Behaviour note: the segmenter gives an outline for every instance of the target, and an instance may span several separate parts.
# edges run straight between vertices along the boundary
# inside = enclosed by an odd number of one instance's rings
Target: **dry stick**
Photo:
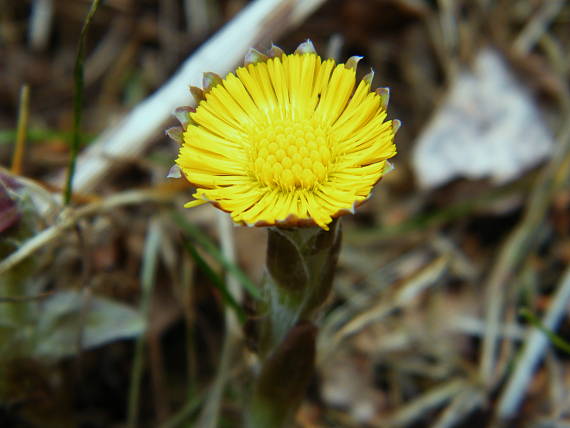
[[[31,255],[36,251],[63,235],[68,229],[72,227],[82,218],[99,213],[107,211],[120,206],[138,204],[148,202],[170,202],[172,198],[172,194],[168,192],[158,192],[154,190],[147,190],[145,191],[128,191],[111,196],[101,201],[95,202],[77,209],[69,209],[62,212],[59,222],[45,229],[27,241],[14,252],[0,262],[0,275]]]
[[[76,172],[73,178],[73,188],[75,192],[84,193],[93,190],[108,174],[119,158],[139,156],[150,144],[150,138],[161,130],[175,108],[189,103],[188,85],[201,86],[202,75],[204,71],[212,71],[224,75],[234,68],[243,58],[248,48],[260,44],[265,44],[279,37],[287,29],[300,23],[326,0],[257,0],[247,7],[191,56],[182,66],[177,73],[156,92],[141,103],[116,126],[108,130],[90,145],[78,159]],[[54,179],[54,184],[61,186],[65,175],[61,174]]]
[[[19,110],[16,142],[12,160],[11,172],[17,175],[21,175],[22,171],[23,158],[25,142],[27,134],[27,130],[29,115],[29,86],[25,83],[20,90]]]
[[[499,401],[497,413],[498,417],[502,419],[506,419],[514,417],[524,397],[534,371],[537,366],[543,357],[548,345],[548,338],[539,328],[533,327],[524,346],[521,356],[513,373],[509,379],[506,387]],[[570,268],[567,269],[555,295],[551,299],[551,304],[542,322],[545,328],[552,330],[556,329],[563,316],[569,307],[570,299]]]
[[[549,206],[553,192],[557,189],[563,180],[560,176],[569,160],[570,154],[570,120],[567,120],[559,138],[559,143],[551,160],[544,168],[532,190],[527,205],[524,217],[518,227],[512,232],[500,251],[498,259],[492,270],[486,285],[486,325],[482,348],[480,363],[480,377],[486,387],[493,387],[494,381],[499,378],[495,376],[495,360],[499,331],[505,296],[505,287],[516,267],[531,248],[538,233],[539,227]]]

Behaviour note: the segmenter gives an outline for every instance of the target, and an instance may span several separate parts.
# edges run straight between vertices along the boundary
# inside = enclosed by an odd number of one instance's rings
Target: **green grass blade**
[[[241,269],[226,259],[216,245],[211,241],[209,237],[202,232],[195,226],[189,222],[179,213],[175,212],[173,215],[175,221],[184,232],[196,242],[201,248],[209,254],[227,270],[231,274],[239,280],[242,285],[250,295],[256,299],[261,299],[260,291]]]
[[[570,354],[570,343],[566,341],[561,337],[543,325],[536,315],[527,308],[523,308],[518,312],[522,317],[535,327],[544,333],[552,344],[553,345],[566,353]]]
[[[67,179],[64,191],[64,202],[67,206],[71,201],[73,182],[73,177],[75,173],[76,165],[76,160],[78,155],[81,142],[80,128],[81,122],[83,102],[84,78],[85,43],[88,29],[101,0],[93,0],[91,6],[84,23],[80,35],[74,70],[74,116],[72,138],[70,149],[70,155]]]
[[[184,245],[189,253],[196,263],[199,269],[207,275],[214,285],[221,293],[225,303],[235,311],[236,315],[242,324],[246,321],[246,317],[244,311],[228,290],[225,282],[222,277],[215,272],[215,271],[199,253],[191,243],[187,242]]]

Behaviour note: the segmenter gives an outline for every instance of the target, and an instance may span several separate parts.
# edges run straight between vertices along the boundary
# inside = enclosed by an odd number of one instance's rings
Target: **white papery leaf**
[[[503,59],[497,51],[487,48],[480,51],[474,64],[473,70],[460,72],[445,101],[416,143],[412,161],[417,180],[422,188],[434,188],[456,178],[480,179],[489,178],[495,183],[500,184],[516,178],[551,155],[554,141],[542,119],[530,94],[517,80]]]

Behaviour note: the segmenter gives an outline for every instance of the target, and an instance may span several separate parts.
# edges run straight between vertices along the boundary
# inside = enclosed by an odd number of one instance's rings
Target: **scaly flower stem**
[[[264,301],[260,313],[262,319],[259,340],[259,352],[263,365],[259,376],[255,383],[248,423],[251,428],[273,427],[287,427],[303,397],[314,368],[315,344],[317,329],[314,324],[320,315],[320,310],[330,293],[341,241],[340,223],[334,220],[327,231],[317,227],[296,229],[272,228],[268,229],[267,270],[264,285]]]
[[[260,354],[264,357],[283,341],[290,329],[301,320],[314,321],[317,317],[320,309],[330,293],[341,240],[339,222],[334,220],[328,232],[318,227],[308,228],[282,229],[274,227],[268,229],[267,270],[264,286],[265,298],[264,319],[262,324]]]

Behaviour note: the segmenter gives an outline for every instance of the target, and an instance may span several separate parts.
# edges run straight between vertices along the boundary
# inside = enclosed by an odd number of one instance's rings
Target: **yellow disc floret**
[[[286,191],[292,191],[296,189],[313,189],[317,184],[324,183],[327,177],[327,172],[331,162],[331,154],[328,131],[315,120],[301,120],[297,121],[279,120],[264,126],[257,126],[248,133],[251,144],[249,151],[249,158],[251,167],[251,174],[261,185]]]

